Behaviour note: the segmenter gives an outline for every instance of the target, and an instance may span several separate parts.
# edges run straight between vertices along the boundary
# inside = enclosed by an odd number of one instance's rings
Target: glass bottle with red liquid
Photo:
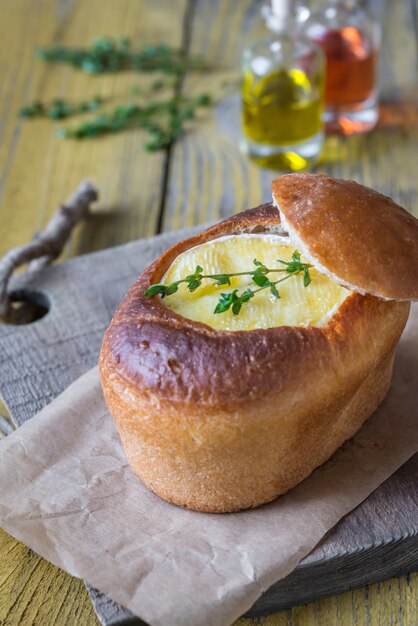
[[[326,59],[325,99],[326,106],[324,116],[326,131],[348,135],[370,130],[376,125],[378,118],[378,85],[377,66],[380,38],[380,29],[378,23],[371,19],[357,4],[354,0],[329,0],[325,9],[312,14],[305,23],[303,30],[308,37],[321,46],[325,53]]]

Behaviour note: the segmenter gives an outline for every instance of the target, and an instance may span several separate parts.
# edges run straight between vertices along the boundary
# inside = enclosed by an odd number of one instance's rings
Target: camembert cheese
[[[311,282],[308,287],[304,287],[302,273],[290,278],[277,286],[281,297],[277,299],[266,289],[256,294],[248,303],[243,305],[239,315],[235,316],[229,311],[214,315],[214,310],[221,294],[236,289],[241,293],[245,288],[258,289],[249,276],[231,278],[231,286],[213,286],[210,279],[205,279],[197,290],[190,293],[184,283],[180,285],[178,291],[162,300],[165,305],[184,317],[206,324],[218,330],[237,331],[260,329],[281,326],[324,326],[351,292],[320,273],[314,268],[310,268]],[[242,234],[222,237],[197,246],[178,256],[170,267],[162,281],[166,284],[179,280],[194,272],[197,265],[201,266],[204,274],[234,273],[255,270],[253,260],[257,259],[270,268],[284,269],[277,259],[290,261],[294,248],[285,237],[273,234]],[[284,272],[268,274],[269,279],[273,281],[288,275]]]

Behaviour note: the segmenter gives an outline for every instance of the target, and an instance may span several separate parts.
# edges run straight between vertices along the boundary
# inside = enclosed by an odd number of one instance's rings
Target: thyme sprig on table
[[[163,44],[155,45],[145,45],[135,50],[129,38],[123,37],[116,39],[101,37],[93,40],[90,47],[84,48],[56,45],[38,50],[38,56],[47,62],[62,63],[68,64],[90,74],[114,73],[123,70],[129,70],[145,72],[151,72],[158,71],[164,73],[181,75],[190,70],[201,70],[206,66],[201,58],[188,56],[185,52]]]
[[[249,276],[259,289],[248,288],[240,293],[237,288],[227,293],[221,293],[219,301],[214,310],[214,314],[219,314],[231,310],[234,315],[238,315],[243,305],[248,303],[258,292],[269,289],[271,294],[277,299],[281,297],[277,285],[297,275],[302,273],[304,287],[308,286],[311,282],[310,272],[311,264],[301,262],[299,252],[293,251],[292,260],[287,262],[279,259],[276,261],[283,265],[283,268],[269,268],[256,259],[252,260],[257,269],[242,272],[211,274],[203,274],[203,268],[197,265],[194,273],[166,285],[159,283],[152,285],[145,290],[144,295],[150,297],[158,295],[162,298],[169,296],[178,291],[179,285],[185,283],[189,292],[193,292],[201,286],[203,280],[212,280],[212,286],[231,285],[231,278],[241,276]],[[284,273],[288,274],[272,282],[267,275],[273,273]]]
[[[183,132],[185,122],[194,119],[197,109],[210,106],[212,102],[211,97],[205,93],[195,98],[188,98],[181,96],[176,96],[167,100],[152,102],[146,105],[132,104],[120,105],[109,113],[104,113],[93,118],[82,122],[77,126],[58,130],[58,135],[62,137],[80,139],[101,136],[115,133],[134,128],[142,128],[148,131],[151,139],[145,144],[146,151],[155,151],[168,146]]]
[[[20,109],[19,116],[23,118],[27,118],[46,117],[52,119],[64,119],[73,115],[95,111],[102,106],[104,99],[98,95],[89,100],[76,103],[59,98],[55,98],[49,103],[44,103],[36,99],[30,104]]]
[[[38,50],[37,55],[46,62],[68,64],[89,74],[115,73],[129,70],[142,73],[159,72],[166,75],[155,79],[147,90],[136,86],[130,88],[130,95],[140,96],[144,102],[140,103],[136,101],[105,110],[96,116],[82,121],[77,126],[58,129],[57,133],[59,137],[78,139],[91,138],[120,132],[127,129],[140,128],[147,130],[151,138],[144,145],[145,151],[154,151],[167,148],[182,134],[188,121],[194,119],[197,109],[213,105],[213,98],[205,92],[194,98],[180,96],[181,86],[186,72],[208,70],[209,66],[202,58],[189,55],[183,51],[164,44],[151,45],[149,44],[134,48],[130,39],[125,37],[115,38],[101,37],[93,40],[90,47],[72,47],[56,45]],[[101,107],[105,101],[102,97],[97,97],[77,103],[58,98],[49,103],[44,103],[37,100],[20,110],[19,115],[23,118],[37,118],[44,117],[56,120],[68,118],[73,115],[95,111]],[[175,95],[164,100],[160,96],[154,100],[150,100],[150,95],[170,90]]]
[[[173,143],[183,131],[185,123],[195,118],[198,109],[209,107],[212,103],[212,97],[205,92],[194,98],[189,98],[178,95],[164,100],[154,101],[144,104],[130,103],[117,106],[108,112],[104,112],[92,118],[87,119],[72,127],[62,128],[57,131],[57,135],[65,138],[82,139],[108,135],[135,128],[141,128],[147,130],[150,136],[144,147],[148,152],[162,149]],[[72,103],[62,99],[55,99],[48,105],[37,100],[20,111],[20,116],[26,118],[33,118],[46,117],[52,119],[64,119],[76,114],[95,111],[102,106],[105,100],[97,95],[92,100],[78,103]]]

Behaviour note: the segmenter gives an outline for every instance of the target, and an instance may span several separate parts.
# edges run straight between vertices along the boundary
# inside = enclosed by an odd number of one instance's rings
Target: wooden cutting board
[[[75,379],[96,363],[102,337],[116,307],[135,278],[146,265],[171,244],[201,229],[203,227],[162,235],[76,258],[33,274],[19,276],[12,285],[20,297],[39,302],[49,308],[48,314],[37,322],[22,326],[0,325],[0,392],[15,423],[19,425],[31,417],[60,393]],[[291,575],[271,587],[256,603],[246,615],[257,616],[376,581],[418,570],[418,453],[374,492],[369,498],[340,522],[311,554],[305,558]],[[99,618],[105,626],[142,622],[98,592],[88,588]]]

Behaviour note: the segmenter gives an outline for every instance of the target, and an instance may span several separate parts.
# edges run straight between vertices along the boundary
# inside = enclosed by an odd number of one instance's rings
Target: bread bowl
[[[273,203],[240,213],[170,248],[141,274],[120,305],[104,337],[99,363],[103,390],[132,470],[148,488],[164,499],[178,505],[205,512],[230,512],[258,506],[275,499],[308,476],[360,428],[382,401],[390,384],[395,349],[408,317],[411,299],[418,299],[418,221],[386,197],[350,181],[335,180],[324,176],[291,174],[273,180]],[[329,296],[327,314],[299,319],[296,326],[267,315],[263,327],[242,328],[231,311],[204,319],[194,314],[193,297],[186,289],[163,299],[143,294],[151,284],[172,280],[180,264],[183,269],[194,263],[201,253],[206,261],[214,250],[230,249],[244,241],[251,265],[253,247],[265,241],[274,256],[274,245],[300,249],[304,257],[320,271],[311,280]],[[268,293],[260,307],[293,307],[291,291],[287,298],[268,303]],[[211,257],[216,271],[228,271],[216,266],[216,255]],[[243,308],[248,312],[255,303],[256,298]],[[212,287],[212,291],[225,291],[225,287]],[[216,328],[222,316],[223,326]]]

